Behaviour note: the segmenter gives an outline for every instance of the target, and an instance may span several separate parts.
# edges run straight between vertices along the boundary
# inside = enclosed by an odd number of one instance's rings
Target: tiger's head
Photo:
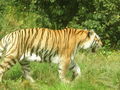
[[[82,40],[84,41],[79,41],[81,42],[80,47],[84,49],[86,49],[91,48],[92,52],[95,52],[98,48],[102,47],[102,42],[100,38],[93,30],[89,31],[90,30],[86,30],[84,31],[86,35],[83,35],[86,37]]]

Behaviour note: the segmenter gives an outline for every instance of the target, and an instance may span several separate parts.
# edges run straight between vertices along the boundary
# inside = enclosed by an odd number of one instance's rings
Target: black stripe
[[[48,49],[44,54],[44,59],[45,61],[47,57],[49,57],[48,51],[49,53]]]
[[[61,31],[62,33],[62,37],[64,41],[64,43],[63,43],[66,48],[66,29],[65,29]]]
[[[39,46],[37,46],[36,51],[36,56],[39,56],[39,52],[38,49],[39,51]]]
[[[62,30],[58,30],[58,38],[59,36],[58,45],[59,45],[62,39],[61,40],[62,37],[61,36],[62,32],[61,34]],[[58,51],[59,49],[59,47],[57,46]]]
[[[52,54],[49,56],[49,62],[51,62]]]
[[[48,54],[51,55],[53,50],[52,48],[50,49]]]
[[[39,40],[36,46],[35,52],[38,57],[39,52],[38,51],[40,47],[39,48],[39,44],[40,40],[39,41],[40,38],[38,36],[38,40]],[[35,28],[37,29],[37,33],[39,34],[39,28]]]
[[[30,72],[30,67],[25,67],[27,68],[23,68],[25,72]]]
[[[77,65],[73,64],[75,65],[73,65],[68,69],[71,70]]]
[[[16,32],[16,40],[15,44],[16,46],[14,52],[17,48],[18,49],[17,52],[17,58],[19,55],[19,49],[22,47],[18,44],[21,44],[19,43],[20,41],[19,32]]]
[[[30,30],[27,31],[29,32],[26,32],[28,36],[27,37],[25,44],[26,50],[28,50],[27,46],[30,36]]]
[[[73,30],[69,29],[68,37],[68,41],[69,43],[70,36],[72,32],[72,31]]]
[[[79,30],[79,31],[76,29],[78,32],[78,33],[75,34],[79,34],[81,35],[85,32],[83,30]]]
[[[34,36],[33,37],[31,41],[31,43],[33,43],[38,34],[38,30],[35,29],[34,31],[36,31]]]
[[[16,63],[16,60],[14,59],[12,59],[13,63]]]
[[[24,46],[23,47],[24,47],[24,52],[26,48],[25,42],[26,42],[26,37],[27,35],[26,35],[26,29],[23,29],[22,32],[23,33],[23,37],[24,38],[23,41],[21,42],[22,45],[22,42],[23,42],[23,44]],[[23,42],[24,41],[24,42]]]
[[[35,29],[34,31],[36,31],[31,41],[31,46],[32,46],[32,45],[34,41],[38,35],[38,30]],[[31,53],[31,54],[37,50],[37,47],[35,51],[35,47],[34,47],[30,47],[32,48]]]
[[[3,70],[4,67],[4,65],[3,67],[0,63],[0,66]]]
[[[76,32],[76,29],[72,29],[75,35]]]
[[[27,49],[26,46],[27,48],[27,43],[29,40],[30,35],[28,35],[28,30],[26,29],[24,30],[25,36],[24,34],[25,39],[23,40],[25,40],[24,45],[25,43],[25,50],[27,53]]]
[[[34,29],[32,28],[31,30],[33,35],[34,30],[33,32]]]
[[[59,38],[60,34],[58,30],[56,31],[57,33],[57,37],[56,35],[57,41],[56,40],[57,49],[59,49],[58,45],[59,45],[61,39],[60,36]],[[60,39],[60,40],[59,41],[59,39]]]
[[[23,36],[23,31],[21,29],[21,35],[20,33],[21,41],[20,43],[22,48],[21,47],[21,52],[22,52],[24,48],[24,43],[23,45],[24,41]]]
[[[42,61],[42,48],[41,51],[38,52],[38,54],[41,58]]]
[[[27,65],[23,64],[25,65],[22,64],[22,68],[30,68],[30,64],[25,64]]]
[[[13,32],[12,34],[12,39],[13,37]]]
[[[16,38],[16,32],[14,32],[13,35],[12,42],[10,43],[13,43],[11,47],[8,49],[10,50],[15,46],[15,42],[18,40],[16,40],[17,36]]]
[[[66,41],[66,30],[64,28],[64,32],[63,30],[64,37],[63,37]]]
[[[60,36],[61,38],[61,30],[57,30],[58,34],[57,36],[61,39]]]
[[[22,62],[24,61],[20,62],[20,63],[22,66],[26,66],[29,65],[29,62],[26,61]]]
[[[46,29],[42,29],[42,32],[41,37],[39,41],[37,49],[41,46],[41,41],[42,41],[45,30]]]
[[[55,51],[51,50],[49,57],[49,61],[51,61],[52,55],[53,57],[58,53]]]
[[[23,42],[23,37],[20,29],[18,33],[18,37],[19,41],[18,39],[19,43],[18,46],[18,50],[19,56],[21,52],[22,54],[23,50],[23,44],[22,46]],[[19,47],[19,45],[20,45],[20,46]]]
[[[54,35],[54,38],[52,35],[52,42],[53,40],[52,44],[53,42],[53,47],[51,48],[55,48],[56,39],[56,35],[55,31],[53,31]]]
[[[15,59],[12,59],[10,63],[13,65],[17,63],[16,62]]]
[[[10,62],[5,62],[11,67],[15,64],[13,64]]]
[[[62,70],[59,66],[58,70]]]
[[[47,33],[45,45],[45,49],[47,49],[48,45],[49,34],[49,30]]]
[[[28,38],[26,42],[26,51],[27,53],[30,47],[31,47],[29,43],[28,45],[29,40],[31,37],[31,29],[29,29],[28,34]]]
[[[30,55],[32,55],[32,53],[33,53],[35,48],[33,46],[30,52]]]
[[[24,43],[26,40],[26,29],[23,30],[25,31],[21,31],[24,33]]]
[[[7,35],[8,42],[10,39],[11,34]]]
[[[20,41],[21,43],[20,33],[18,31],[18,46],[19,44],[18,49],[18,57],[20,54],[21,46]]]

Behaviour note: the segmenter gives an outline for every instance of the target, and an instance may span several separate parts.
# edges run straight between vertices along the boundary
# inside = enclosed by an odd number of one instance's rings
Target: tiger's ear
[[[92,30],[88,32],[88,37],[90,38],[94,33],[94,31]]]

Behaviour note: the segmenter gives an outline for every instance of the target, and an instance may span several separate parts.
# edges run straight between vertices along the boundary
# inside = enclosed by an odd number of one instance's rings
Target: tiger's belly
[[[21,56],[20,61],[22,61],[24,59],[28,61],[32,61],[41,62],[51,62],[57,64],[60,62],[60,56],[56,54],[52,54],[54,55],[50,54],[44,55],[46,54],[42,55],[37,55],[34,53],[30,54],[29,52],[27,53],[26,54]]]
[[[21,62],[24,58],[25,59],[28,61],[41,61],[41,57],[36,55],[37,54],[32,53],[31,55],[28,51],[28,53],[23,54],[20,59]]]
[[[53,57],[52,56],[51,61],[52,63],[59,64],[59,63],[61,59],[59,55],[57,55]]]
[[[36,55],[37,54],[32,54],[32,55],[27,57],[27,60],[30,61],[38,61],[38,62],[42,61],[41,57]]]

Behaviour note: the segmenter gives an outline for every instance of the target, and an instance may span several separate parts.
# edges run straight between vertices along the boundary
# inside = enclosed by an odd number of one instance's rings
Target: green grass
[[[82,75],[81,76],[78,80],[74,81],[69,84],[65,84],[60,81],[58,77],[57,69],[57,65],[46,63],[34,63],[36,62],[31,63],[32,75],[36,82],[35,83],[31,83],[27,81],[22,79],[22,75],[20,66],[18,65],[20,64],[15,65],[15,66],[5,73],[4,78],[3,76],[4,80],[1,84],[0,82],[0,90],[120,90],[120,57],[119,52],[113,52],[109,54],[103,54],[99,52],[97,54],[89,53],[79,53],[77,54],[75,59],[81,68]]]

